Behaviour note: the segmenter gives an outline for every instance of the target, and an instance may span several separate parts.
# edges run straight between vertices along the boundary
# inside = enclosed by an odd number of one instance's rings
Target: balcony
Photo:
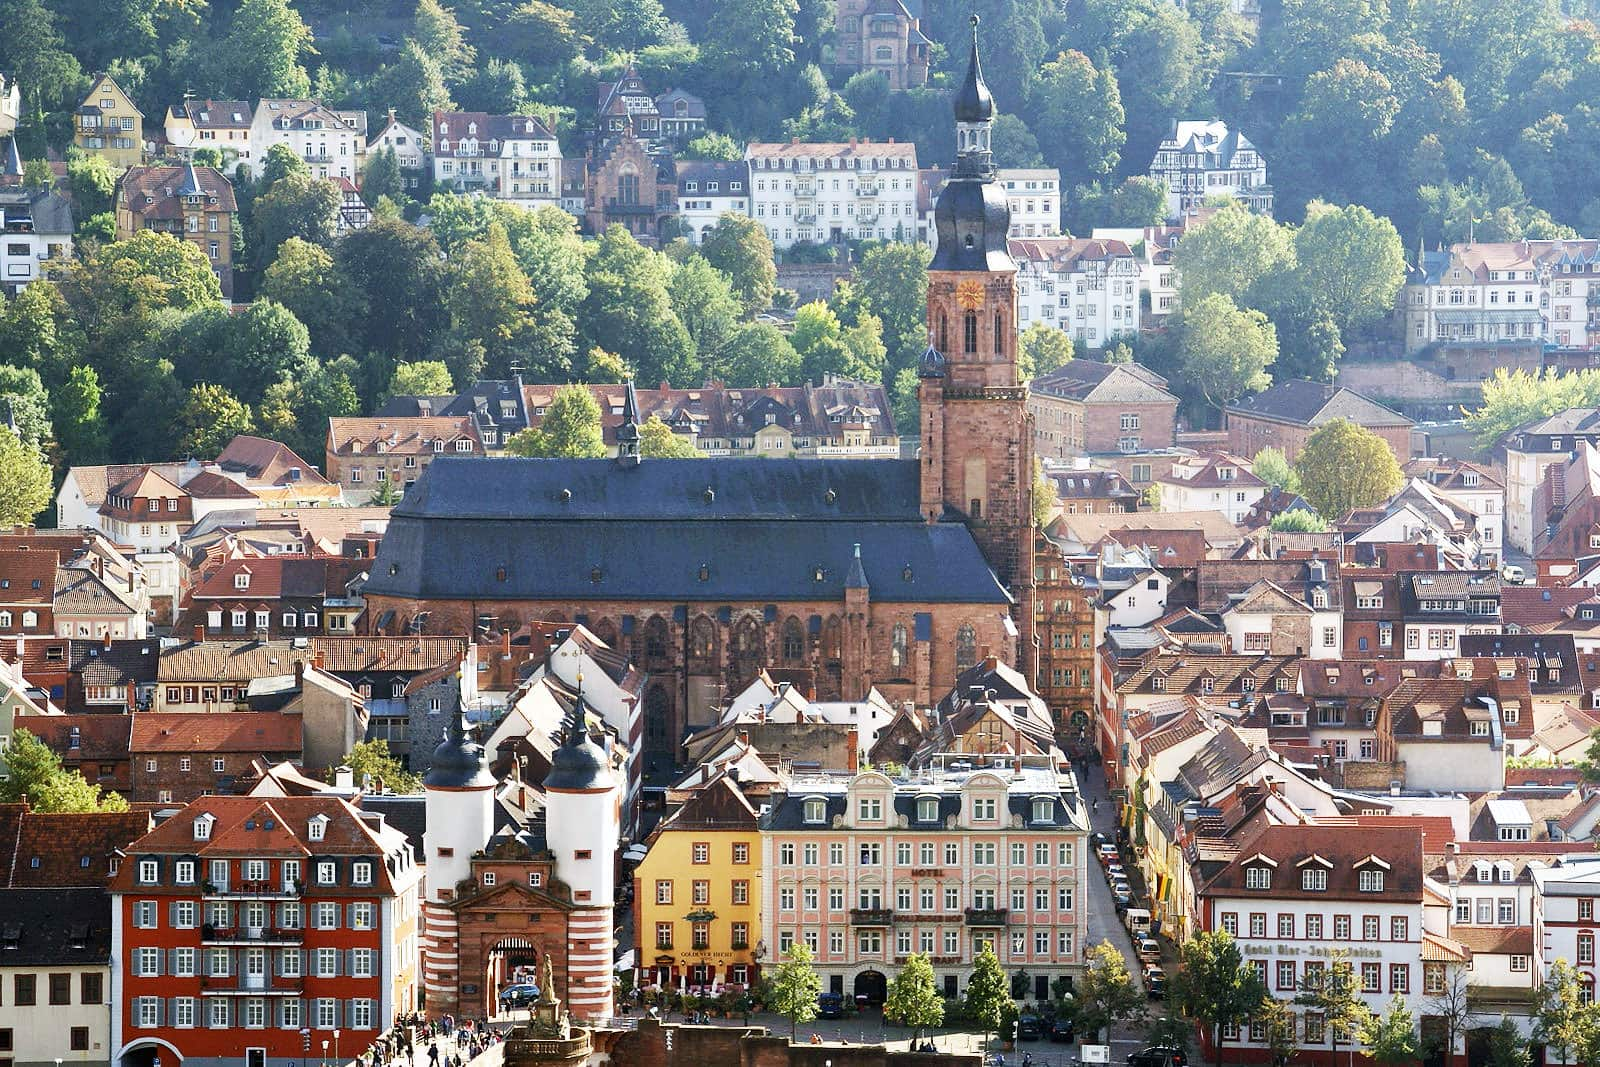
[[[881,186],[875,183],[858,184],[855,191],[858,197],[877,197],[882,191]]]
[[[808,199],[815,198],[817,194],[817,188],[814,183],[806,182],[797,182],[794,187],[795,197]]]
[[[313,154],[308,152],[301,157],[305,162],[310,163],[327,164],[334,162],[334,157],[328,154],[322,153]]]
[[[609,215],[655,215],[658,210],[654,205],[640,202],[625,202],[615,198],[607,198],[605,202],[605,212]]]
[[[258,975],[236,975],[224,977],[218,976],[201,977],[201,996],[236,996],[243,997],[266,996],[298,996],[304,993],[304,976],[293,977]]]
[[[894,917],[893,909],[878,907],[880,908],[851,908],[849,914],[851,924],[857,926],[886,926],[892,924]]]
[[[202,886],[202,896],[206,899],[223,899],[288,900],[297,899],[301,894],[301,886],[295,883],[283,884],[267,882],[216,883],[207,881]]]
[[[1008,924],[1009,918],[1009,909],[1003,908],[967,908],[964,913],[966,925],[976,927],[1004,926]]]
[[[291,929],[272,927],[253,927],[241,925],[230,927],[216,927],[208,923],[201,927],[201,944],[218,946],[231,945],[251,946],[256,945],[298,945],[304,942],[304,929]]]
[[[817,220],[816,212],[802,209],[797,211],[795,215],[795,220],[798,224],[805,225],[814,224]]]

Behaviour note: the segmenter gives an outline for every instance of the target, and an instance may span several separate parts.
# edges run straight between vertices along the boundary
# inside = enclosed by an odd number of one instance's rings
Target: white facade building
[[[1411,271],[1403,294],[1408,353],[1438,342],[1471,343],[1536,343],[1563,348],[1591,348],[1600,341],[1600,307],[1592,306],[1591,300],[1600,300],[1600,241],[1580,239],[1458,243],[1446,251],[1422,252],[1420,266]]]
[[[1185,120],[1174,123],[1172,130],[1159,146],[1149,169],[1149,177],[1166,183],[1168,191],[1168,217],[1173,219],[1202,206],[1207,198],[1216,195],[1231,195],[1262,214],[1271,216],[1273,193],[1268,183],[1265,161],[1252,143],[1241,133],[1231,130],[1220,120]]]
[[[495,198],[513,201],[525,207],[561,206],[562,157],[557,136],[536,118],[525,116],[503,116],[484,113],[434,111],[432,120],[433,180],[442,186],[481,191]]]
[[[1138,332],[1140,267],[1131,250],[1123,241],[1058,237],[1040,239],[1014,238],[1009,242],[1012,258],[1017,261],[1018,325],[1021,330],[1039,321],[1067,332],[1078,346],[1100,348]]]
[[[1183,457],[1173,463],[1168,475],[1157,479],[1160,495],[1160,511],[1168,512],[1214,511],[1223,513],[1231,523],[1238,525],[1267,492],[1270,486],[1251,472],[1249,464],[1238,457],[1222,453],[1204,453],[1189,457]]]
[[[396,162],[402,173],[402,179],[407,188],[414,189],[419,187],[421,175],[429,165],[428,138],[426,134],[398,121],[391,109],[383,129],[368,142],[368,153],[391,149],[395,154]]]
[[[1600,856],[1573,854],[1562,858],[1554,865],[1531,870],[1534,884],[1533,906],[1534,944],[1539,954],[1538,964],[1540,980],[1558,960],[1565,960],[1576,968],[1587,999],[1593,1002],[1597,977],[1596,942],[1600,929],[1596,916],[1600,903]]]
[[[249,147],[258,165],[276,144],[285,144],[305,161],[313,176],[322,179],[343,177],[358,181],[363,168],[366,144],[362,121],[352,112],[338,112],[315,101],[263,98],[257,104],[250,128]]]
[[[685,161],[677,163],[678,213],[686,236],[693,244],[700,244],[725,212],[747,217],[751,215],[749,165],[744,162]]]
[[[1005,189],[1011,213],[1010,237],[1052,237],[1061,234],[1060,172],[1053,168],[1003,168],[998,171],[997,181]]]
[[[796,243],[859,239],[913,239],[917,232],[918,173],[915,146],[911,143],[856,141],[845,143],[750,143],[746,150],[753,217],[765,227],[776,249],[788,249]]]
[[[52,191],[3,186],[0,190],[0,288],[6,295],[13,296],[30,283],[43,277],[48,262],[70,260],[73,248],[73,220],[71,202],[65,197]],[[8,147],[14,152],[14,142],[7,141]]]

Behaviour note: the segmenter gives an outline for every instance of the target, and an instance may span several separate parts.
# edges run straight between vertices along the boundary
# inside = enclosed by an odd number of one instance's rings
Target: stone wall
[[[678,1067],[685,1064],[705,1064],[720,1067],[873,1067],[979,1067],[981,1060],[977,1054],[951,1053],[918,1053],[887,1050],[883,1045],[791,1044],[786,1036],[772,1035],[763,1027],[688,1026],[641,1018],[636,1030],[599,1032],[595,1036],[595,1051],[606,1058],[590,1061],[628,1067]],[[513,1063],[508,1060],[507,1067],[535,1067],[534,1063]]]
[[[799,304],[820,300],[826,300],[832,296],[837,282],[849,277],[851,268],[838,264],[788,264],[780,263],[777,267],[777,286],[797,292]]]

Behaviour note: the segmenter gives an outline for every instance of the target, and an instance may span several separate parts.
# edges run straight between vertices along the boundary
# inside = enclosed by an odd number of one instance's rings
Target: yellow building
[[[643,985],[707,987],[729,983],[747,985],[756,981],[760,917],[762,850],[757,811],[724,772],[696,791],[677,811],[663,820],[649,838],[647,855],[635,870],[634,910],[637,958]]]
[[[74,144],[85,152],[102,156],[120,169],[141,164],[143,156],[143,116],[131,99],[108,74],[95,75],[92,89],[74,114]]]

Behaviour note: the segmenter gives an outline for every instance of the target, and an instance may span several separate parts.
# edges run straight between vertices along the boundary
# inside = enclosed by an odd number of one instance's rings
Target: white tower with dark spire
[[[495,780],[488,770],[484,749],[467,732],[464,710],[458,709],[444,740],[435,751],[424,782],[426,821],[424,839],[427,891],[424,912],[422,958],[425,995],[429,1004],[448,1004],[453,1011],[458,984],[457,920],[448,905],[461,881],[472,877],[471,858],[487,846],[494,829]]]
[[[552,767],[543,784],[546,795],[546,844],[554,858],[556,876],[570,888],[576,909],[569,920],[566,1000],[574,1016],[582,1018],[608,1017],[613,1014],[613,907],[621,822],[621,789],[606,752],[589,737],[579,677],[579,695],[563,741],[552,758]]]

